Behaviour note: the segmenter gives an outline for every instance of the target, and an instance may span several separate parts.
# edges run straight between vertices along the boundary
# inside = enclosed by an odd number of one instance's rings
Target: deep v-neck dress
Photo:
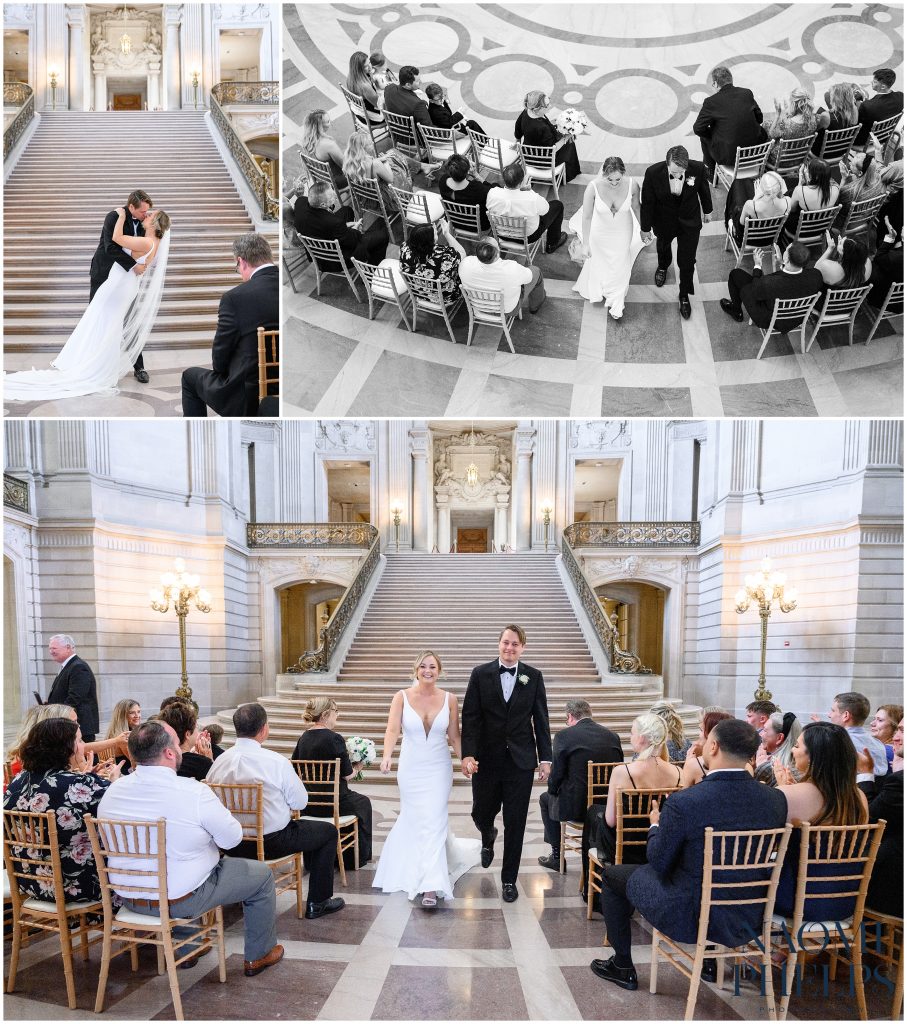
[[[372,885],[386,892],[405,891],[410,899],[421,893],[434,891],[450,899],[456,879],[480,861],[480,840],[458,839],[449,832],[448,803],[452,785],[452,762],[447,737],[450,715],[448,695],[426,734],[423,718],[412,708],[403,692],[403,736],[397,776],[400,796],[400,813],[385,842]]]

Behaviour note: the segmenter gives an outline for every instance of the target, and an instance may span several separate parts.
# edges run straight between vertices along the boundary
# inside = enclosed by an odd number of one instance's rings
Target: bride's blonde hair
[[[162,210],[152,211],[154,214],[154,234],[158,239],[162,239],[165,233],[169,230],[171,223],[171,219],[165,211]]]
[[[415,681],[418,677],[418,669],[423,660],[429,656],[435,659],[438,666],[438,670],[439,678],[443,671],[443,665],[440,657],[433,650],[424,650],[418,654],[413,664],[412,671],[412,677]]]

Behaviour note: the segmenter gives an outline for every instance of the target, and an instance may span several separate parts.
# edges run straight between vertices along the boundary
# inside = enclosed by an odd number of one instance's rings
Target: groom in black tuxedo
[[[118,218],[118,210],[112,210],[105,218],[98,246],[92,260],[90,272],[90,302],[94,297],[97,291],[107,279],[115,262],[129,272],[133,272],[137,261],[127,254],[120,245],[114,243],[112,237]],[[127,214],[123,227],[123,233],[135,237],[144,237],[144,231],[142,223],[153,205],[151,198],[143,190],[135,190],[129,196],[126,203]],[[134,375],[140,383],[148,383],[150,378],[144,367],[142,352],[134,363]],[[145,272],[143,267],[138,274]]]
[[[507,625],[499,636],[499,659],[473,668],[462,706],[462,772],[472,780],[473,798],[472,817],[482,836],[482,867],[489,867],[494,855],[493,847],[498,831],[494,826],[496,816],[503,806],[504,848],[501,875],[503,901],[514,902],[518,896],[516,884],[535,768],[541,780],[547,780],[550,771],[552,752],[546,696],[542,672],[520,661],[526,639],[524,631],[517,625]]]
[[[644,239],[650,241],[653,228],[657,241],[658,268],[655,274],[655,286],[663,287],[672,259],[671,242],[677,237],[677,258],[679,273],[679,303],[683,319],[690,319],[691,309],[688,296],[694,292],[693,275],[699,238],[703,222],[709,220],[713,209],[710,189],[704,163],[690,159],[684,146],[675,146],[668,150],[665,161],[651,166],[646,170],[642,186],[640,224]]]

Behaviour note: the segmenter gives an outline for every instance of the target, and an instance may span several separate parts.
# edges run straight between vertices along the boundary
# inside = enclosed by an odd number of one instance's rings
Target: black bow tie
[[[509,668],[501,664],[500,663],[499,668],[500,675],[509,674],[514,674],[516,670],[516,666],[511,667]]]

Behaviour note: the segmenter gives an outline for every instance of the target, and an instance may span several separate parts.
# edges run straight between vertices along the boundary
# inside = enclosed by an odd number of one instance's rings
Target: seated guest
[[[858,110],[853,85],[849,83],[836,83],[825,95],[826,109],[821,107],[816,111],[817,129],[817,136],[812,145],[812,153],[820,154],[826,131],[835,131],[854,126],[858,123]]]
[[[780,710],[774,703],[768,700],[755,700],[746,706],[745,713],[746,721],[758,731],[762,729],[770,716]]]
[[[137,766],[134,772],[116,781],[103,796],[96,815],[102,819],[155,822],[162,818],[166,821],[167,890],[171,917],[193,920],[216,906],[243,903],[245,975],[251,977],[283,959],[284,948],[276,943],[276,894],[271,868],[265,863],[223,857],[219,850],[234,847],[242,838],[242,827],[208,787],[176,775],[182,756],[176,734],[167,723],[147,721],[130,733],[128,753]],[[123,895],[123,902],[134,912],[152,917],[159,915],[158,904],[135,899],[135,893]],[[118,865],[115,856],[109,860],[112,873],[118,866],[133,869],[134,861]],[[174,935],[182,939],[192,928],[174,927]],[[191,968],[198,958],[185,962]]]
[[[345,905],[342,898],[333,896],[333,867],[338,832],[332,823],[291,818],[291,811],[305,809],[309,796],[288,758],[262,746],[270,733],[265,707],[255,702],[239,706],[233,716],[236,743],[219,758],[209,774],[209,781],[214,784],[248,783],[263,782],[264,854],[269,860],[300,852],[305,852],[309,876],[306,918],[313,919],[339,911]],[[225,847],[230,856],[254,859],[257,855],[255,842],[250,839]]]
[[[391,185],[411,192],[413,185],[407,159],[395,149],[388,150],[376,157],[371,137],[362,132],[353,132],[348,140],[343,162],[344,175],[349,182],[357,184],[376,179],[381,190],[386,209],[390,216],[397,207],[396,199],[390,189]]]
[[[869,727],[871,735],[884,744],[890,771],[894,754],[893,737],[899,723],[903,717],[903,706],[894,704],[880,705],[870,723]]]
[[[116,762],[124,773],[129,770],[130,764],[126,750],[129,732],[140,724],[142,719],[141,706],[137,700],[127,698],[118,702],[114,707],[107,733],[107,740],[119,739],[123,748],[122,756],[118,757]]]
[[[904,774],[903,765],[903,719],[900,719],[892,737],[892,745],[897,763],[892,773],[880,778],[873,777],[874,768],[871,755],[865,750],[857,755],[858,785],[868,799],[869,822],[874,823],[883,819],[887,822],[872,872],[867,897],[867,907],[882,913],[903,917],[903,890],[904,868],[903,838],[904,834],[903,807]]]
[[[177,776],[205,781],[213,764],[209,739],[206,733],[198,730],[198,714],[194,706],[187,700],[175,700],[161,710],[157,720],[170,726],[177,735],[182,756],[181,762],[177,767]]]
[[[369,63],[372,69],[372,76],[377,88],[383,89],[389,84],[395,84],[397,80],[395,75],[386,64],[386,60],[384,56],[381,52],[376,50],[371,53],[369,57]]]
[[[531,91],[524,97],[524,109],[520,114],[515,125],[515,138],[524,145],[547,147],[556,146],[555,166],[564,165],[566,180],[570,181],[581,173],[581,168],[574,139],[568,135],[562,135],[547,117],[546,112],[551,106],[546,94],[540,91]]]
[[[387,84],[384,89],[384,109],[394,114],[414,118],[416,124],[424,124],[432,128],[433,124],[426,102],[415,93],[421,87],[420,70],[413,66],[402,66],[399,71],[398,80],[399,84]]]
[[[67,717],[51,717],[36,723],[22,744],[19,753],[23,769],[9,782],[3,801],[4,809],[42,813],[54,811],[66,900],[100,901],[100,885],[84,823],[84,816],[97,814],[98,804],[111,782],[121,774],[116,766],[108,767],[102,775],[82,770],[86,757],[79,724]],[[54,896],[50,870],[46,875],[18,879],[20,889],[37,899],[52,900]],[[45,854],[49,865],[49,851]]]
[[[872,269],[872,264],[866,246],[857,240],[844,236],[833,237],[827,232],[828,244],[822,255],[815,264],[815,269],[819,271],[826,286],[841,289],[855,288],[860,287],[869,281]]]
[[[745,770],[760,741],[751,725],[733,718],[718,723],[712,730],[702,753],[709,774],[701,784],[674,794],[651,812],[645,865],[608,865],[603,868],[601,900],[608,942],[615,952],[609,960],[593,960],[590,968],[598,976],[630,991],[638,988],[638,979],[631,955],[631,919],[635,909],[657,929],[680,944],[697,942],[706,828],[725,831],[776,829],[785,825],[786,802],[779,792],[756,783]],[[730,947],[739,946],[761,933],[763,906],[757,904],[717,907],[711,911],[707,941]]]
[[[873,756],[875,775],[885,775],[888,771],[888,760],[884,744],[873,736],[865,726],[871,710],[870,702],[863,694],[851,691],[835,695],[828,718],[831,722],[841,726],[845,729],[857,751],[861,753],[865,745]]]
[[[448,100],[446,89],[436,83],[429,83],[425,89],[430,117],[434,126],[440,128],[456,128],[462,134],[466,134],[466,127],[485,135],[484,129],[474,120],[466,120],[461,112],[452,112]]]
[[[529,187],[523,187],[525,172],[518,162],[505,167],[503,174],[503,187],[496,186],[490,189],[486,201],[487,212],[497,216],[520,217],[526,220],[528,238],[531,243],[546,233],[545,253],[553,253],[566,242],[567,236],[561,229],[564,211],[563,203],[559,200],[547,201]]]
[[[15,776],[22,770],[21,755],[21,750],[32,730],[38,723],[53,718],[63,718],[76,722],[77,718],[75,710],[72,706],[64,704],[43,704],[31,707],[25,713],[22,723],[12,744],[7,750],[5,759],[8,765],[11,776]]]
[[[814,134],[817,129],[817,121],[810,96],[801,86],[792,91],[786,105],[779,100],[775,100],[775,117],[765,119],[763,126],[769,138],[775,140],[799,138]],[[779,149],[777,140],[771,149],[769,158],[772,163]]]
[[[440,282],[445,303],[455,302],[460,297],[459,264],[466,254],[463,246],[455,239],[446,218],[433,223],[416,225],[411,228],[408,237],[400,246],[400,266],[404,272],[414,275],[421,280]],[[420,292],[431,299],[435,293],[427,288]],[[418,281],[414,286],[419,289]]]
[[[224,735],[224,731],[223,727],[213,722],[205,727],[209,737],[213,760],[217,760],[220,755],[224,753],[224,748],[220,745]]]
[[[706,766],[702,756],[703,750],[713,728],[721,721],[734,717],[724,710],[711,710],[702,715],[700,723],[700,736],[688,749],[681,775],[681,784],[685,789],[700,782],[707,776]]]
[[[783,236],[788,243],[792,239],[799,223],[799,210],[814,211],[836,205],[841,186],[831,176],[831,169],[825,161],[810,155],[800,167],[798,184],[791,195],[790,213],[784,229]]]
[[[895,72],[889,68],[881,68],[874,73],[871,86],[875,96],[866,99],[859,105],[858,120],[861,127],[853,145],[864,146],[868,143],[872,125],[877,121],[884,120],[902,112],[904,108],[903,92],[893,91],[896,78]]]
[[[865,824],[868,818],[866,797],[857,786],[857,757],[854,745],[843,728],[832,723],[812,722],[805,726],[792,751],[794,764],[803,781],[793,782],[792,770],[776,765],[775,770],[779,791],[787,802],[787,821],[842,826]],[[789,916],[793,911],[800,852],[800,837],[796,830],[791,837],[778,886],[775,914]],[[843,920],[853,913],[854,899],[848,901],[807,898],[805,911],[809,920]],[[831,864],[827,873],[834,875],[840,873],[841,864]]]
[[[881,181],[888,191],[888,196],[878,213],[877,220],[879,224],[884,224],[887,219],[893,229],[900,233],[903,228],[904,206],[904,198],[903,191],[904,179],[903,158],[893,161],[881,169],[880,174]]]
[[[328,163],[335,188],[340,191],[346,188],[347,182],[342,173],[343,151],[337,141],[329,134],[331,127],[330,115],[325,110],[316,110],[306,115],[304,120],[301,147],[306,156]]]
[[[666,744],[669,761],[683,761],[693,741],[686,740],[683,722],[670,702],[663,700],[659,700],[648,710],[659,717],[664,721],[667,731],[667,739]]]
[[[783,714],[779,711],[771,715],[760,732],[762,742],[756,756],[756,767],[754,775],[757,781],[773,786],[778,784],[774,768],[775,764],[791,770],[794,781],[800,781],[800,776],[793,762],[792,749],[802,731],[800,723],[792,712]]]
[[[342,736],[335,730],[338,714],[337,704],[330,698],[321,697],[307,701],[303,713],[303,719],[309,726],[300,737],[292,755],[292,760],[333,760],[340,757],[340,798],[339,811],[341,815],[355,814],[358,820],[359,858],[360,866],[367,864],[372,858],[372,809],[370,799],[349,789],[348,782],[353,780],[361,767],[361,763],[351,763],[350,756]],[[318,816],[330,816],[331,812],[328,807],[308,807],[308,814]],[[344,851],[344,860],[346,868],[353,868],[355,864],[352,848]]]
[[[478,243],[474,254],[464,258],[459,265],[460,284],[478,289],[489,289],[502,290],[504,308],[508,316],[515,312],[520,305],[535,314],[546,299],[543,276],[537,266],[526,267],[517,261],[502,259],[497,241],[493,238],[486,238]]]
[[[712,72],[708,79],[714,90],[713,94],[705,99],[693,127],[693,132],[701,139],[703,158],[711,180],[716,163],[733,167],[735,165],[737,148],[755,145],[763,140],[762,113],[750,89],[734,86],[731,72],[727,67],[718,66]]]
[[[904,280],[903,247],[900,232],[896,232],[891,226],[890,220],[886,220],[887,231],[873,258],[873,269],[871,278],[872,288],[866,300],[868,305],[876,309],[880,309],[892,284]],[[902,309],[902,304],[896,303],[891,309]]]
[[[667,730],[663,719],[651,712],[636,718],[631,726],[630,745],[636,757],[630,764],[619,765],[612,770],[609,781],[608,796],[604,817],[595,839],[600,863],[613,863],[616,850],[616,835],[617,811],[623,790],[665,788],[681,786],[681,771],[679,766],[671,764],[667,757]],[[624,851],[624,862],[642,862],[646,852],[637,846]]]
[[[801,298],[823,291],[822,275],[816,269],[806,269],[810,256],[808,247],[797,241],[788,246],[784,252],[781,270],[766,276],[761,269],[763,251],[757,250],[754,254],[754,270],[752,275],[739,268],[732,269],[728,281],[729,299],[720,299],[720,306],[728,315],[739,322],[744,320],[744,308],[754,324],[765,330],[771,322],[775,300]],[[785,332],[785,321],[776,321],[776,328]],[[802,318],[791,325],[790,330],[799,327],[802,322]]]
[[[567,727],[555,735],[553,745],[553,758],[546,792],[542,793],[539,799],[545,839],[552,847],[551,854],[537,858],[540,865],[555,871],[560,871],[560,823],[566,821],[583,822],[587,807],[588,785],[588,766],[590,762],[603,763],[624,761],[620,738],[617,734],[593,721],[589,704],[583,700],[571,700],[566,705]]]
[[[852,152],[847,159],[840,162],[841,176],[841,185],[838,201],[843,207],[834,223],[834,228],[842,228],[852,205],[859,201],[863,201],[886,195],[888,190],[881,178],[880,166],[871,152]]]
[[[362,98],[369,119],[372,123],[383,124],[384,118],[379,107],[384,98],[379,93],[374,82],[368,57],[364,52],[356,51],[350,57],[346,88],[355,95]]]
[[[725,213],[725,222],[731,230],[738,245],[742,244],[746,222],[750,219],[764,219],[787,215],[791,208],[791,199],[786,196],[787,187],[785,181],[777,172],[768,171],[757,180],[751,179],[736,179],[729,192]]]
[[[298,234],[324,240],[338,240],[344,259],[348,262],[354,257],[364,262],[377,266],[385,257],[389,239],[386,225],[383,219],[376,219],[365,231],[361,230],[362,219],[355,220],[353,210],[349,207],[338,206],[336,194],[326,182],[316,181],[310,186],[307,199],[299,198],[294,208],[294,225]],[[337,269],[333,263],[328,269]]]
[[[182,415],[206,417],[208,405],[220,416],[255,415],[258,403],[258,328],[275,329],[279,324],[279,276],[267,238],[255,232],[249,232],[234,240],[232,247],[237,272],[244,283],[223,294],[219,303],[217,327],[212,347],[212,369],[193,367],[184,370],[182,376]]]
[[[468,159],[464,156],[456,154],[449,157],[441,169],[439,179],[439,189],[442,199],[453,202],[478,206],[482,228],[486,230],[489,228],[486,205],[487,196],[493,185],[477,177],[473,173]]]

